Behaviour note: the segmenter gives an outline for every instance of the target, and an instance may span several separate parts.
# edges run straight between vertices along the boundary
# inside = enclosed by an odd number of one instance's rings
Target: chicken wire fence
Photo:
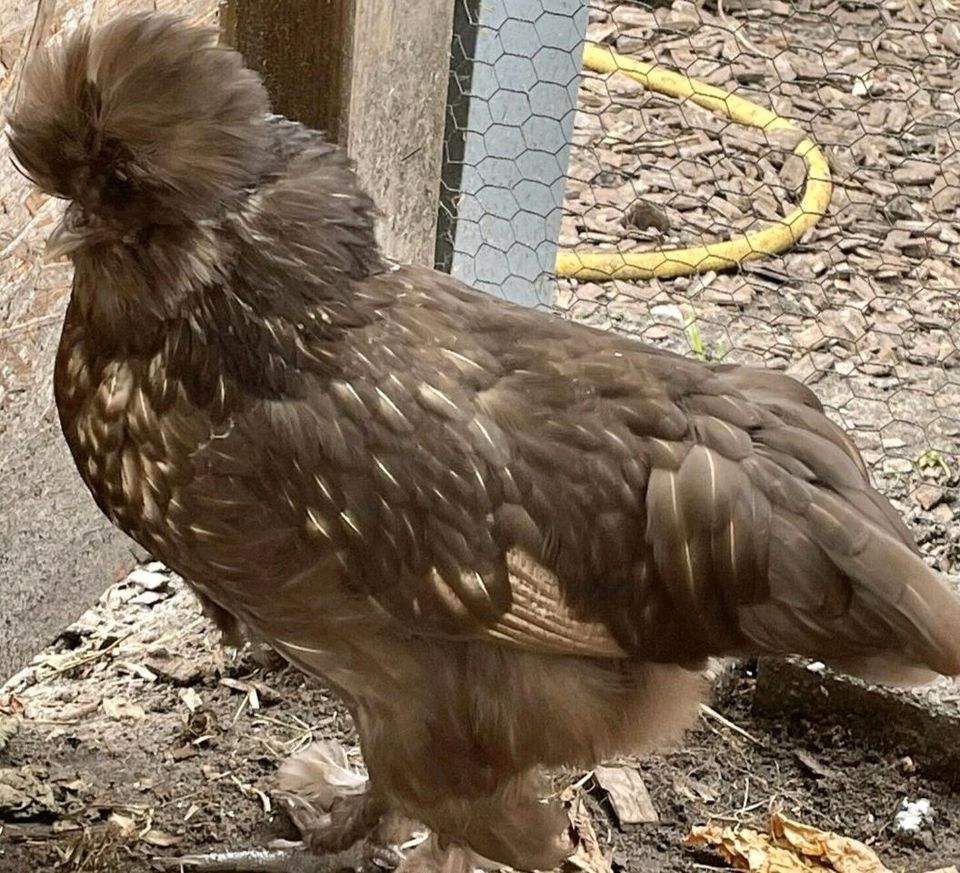
[[[928,557],[944,571],[960,571],[960,526],[954,506],[960,459],[960,179],[960,9],[950,0],[726,0],[663,3],[563,0],[456,0],[436,264],[481,289],[524,303],[552,306],[565,316],[709,361],[760,364],[789,373],[812,387],[838,422],[852,432],[880,487],[910,519]],[[619,67],[638,63],[692,92],[678,99],[619,72],[596,72],[605,55]],[[723,241],[734,251],[770,252],[769,234],[787,236],[786,250],[736,264],[705,262]],[[668,278],[629,268],[641,251],[647,263],[674,262]],[[832,190],[817,167],[817,155],[828,163]],[[744,112],[755,114],[759,127],[741,123]]]

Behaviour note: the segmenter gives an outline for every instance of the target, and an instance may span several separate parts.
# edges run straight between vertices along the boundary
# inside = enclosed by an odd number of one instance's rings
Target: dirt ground
[[[590,35],[648,62],[655,60],[774,107],[809,130],[824,147],[837,182],[829,216],[790,253],[749,265],[740,273],[638,283],[562,283],[558,303],[565,315],[705,358],[752,362],[783,369],[810,384],[862,447],[876,482],[905,515],[931,564],[955,574],[960,568],[960,522],[955,511],[960,474],[960,109],[960,12],[947,0],[791,0],[677,3],[651,14],[632,3],[593,3]],[[278,762],[318,737],[354,742],[350,723],[329,693],[290,670],[268,673],[219,649],[190,597],[174,581],[150,576],[120,585],[11,684],[0,708],[0,873],[55,870],[130,873],[151,868],[153,859],[199,849],[254,846],[294,832],[269,793]],[[924,873],[960,860],[960,795],[915,748],[885,748],[875,734],[850,735],[840,711],[834,725],[766,719],[752,713],[752,680],[747,666],[728,682],[713,707],[740,730],[706,715],[677,751],[637,761],[660,817],[659,824],[620,830],[601,791],[584,782],[600,843],[625,870],[649,873],[726,869],[716,855],[683,848],[682,839],[693,825],[709,822],[762,826],[770,809],[871,843],[890,869]],[[562,242],[574,246],[694,244],[750,230],[796,206],[803,180],[802,164],[763,134],[729,124],[703,110],[643,92],[625,81],[584,76]],[[5,204],[0,314],[17,333],[0,332],[0,405],[12,426],[26,427],[50,410],[27,397],[36,387],[23,382],[34,358],[50,359],[67,276],[33,264],[53,213],[21,190]],[[928,798],[937,817],[909,840],[893,824],[902,802]],[[4,490],[25,500],[23,470],[0,469]],[[89,4],[65,4],[73,14],[90,13]]]
[[[21,712],[20,728],[0,753],[0,872],[48,871],[122,873],[161,869],[156,859],[196,851],[260,847],[273,838],[297,836],[271,795],[277,765],[316,738],[338,739],[357,757],[351,721],[330,693],[290,668],[265,672],[250,659],[218,648],[216,636],[181,583],[160,572],[141,574],[110,589],[100,603],[9,684],[0,709],[0,735],[7,735],[12,713]],[[924,873],[960,860],[960,793],[937,777],[937,763],[910,748],[884,748],[877,733],[850,734],[842,711],[828,724],[760,718],[751,712],[753,682],[749,664],[726,674],[713,705],[734,727],[706,714],[676,751],[619,763],[635,763],[651,795],[660,823],[620,829],[604,794],[589,777],[583,784],[600,844],[617,869],[650,873],[725,868],[716,854],[682,846],[691,827],[709,822],[763,828],[770,810],[781,809],[787,816],[869,843],[890,869]],[[936,818],[908,839],[893,826],[902,801],[928,798]],[[583,772],[557,777],[569,784],[582,783]]]

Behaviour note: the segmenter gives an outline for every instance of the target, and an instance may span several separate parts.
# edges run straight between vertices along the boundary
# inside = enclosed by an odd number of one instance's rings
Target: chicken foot
[[[275,794],[301,835],[301,842],[280,841],[270,848],[196,854],[170,859],[170,865],[203,872],[228,871],[232,873],[331,873],[347,869],[372,870],[393,870],[403,862],[404,856],[397,845],[405,840],[413,828],[412,823],[393,812],[371,786],[364,772],[350,767],[344,749],[334,742],[317,742],[283,764],[278,776],[279,788]]]

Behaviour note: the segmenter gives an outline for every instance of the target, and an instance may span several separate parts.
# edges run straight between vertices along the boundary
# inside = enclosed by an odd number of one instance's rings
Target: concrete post
[[[436,265],[478,289],[527,305],[551,305],[554,298],[554,268],[580,76],[582,44],[586,33],[588,6],[583,0],[456,0],[436,254]]]

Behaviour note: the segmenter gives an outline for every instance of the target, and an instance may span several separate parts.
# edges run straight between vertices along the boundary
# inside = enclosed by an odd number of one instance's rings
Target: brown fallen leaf
[[[771,815],[771,831],[778,844],[790,846],[802,856],[825,861],[839,873],[887,873],[887,868],[883,866],[878,857],[871,849],[861,842],[829,832],[820,831],[814,827],[790,820],[778,813]]]
[[[567,859],[567,863],[586,873],[610,873],[611,867],[601,848],[588,811],[578,790],[569,785],[559,795],[560,800],[564,803],[571,826],[577,837],[577,845],[575,853]]]
[[[676,793],[691,801],[711,804],[716,802],[719,796],[718,792],[712,787],[704,782],[693,778],[688,777],[683,779],[679,779],[674,782],[673,788]]]
[[[118,829],[122,835],[129,837],[136,833],[137,829],[137,823],[133,817],[116,812],[113,812],[108,819],[108,823]]]
[[[139,721],[145,719],[146,713],[142,706],[139,705],[123,698],[104,698],[102,702],[102,707],[104,712],[109,718],[119,721],[124,720]]]
[[[26,820],[43,816],[61,817],[65,812],[56,798],[47,772],[37,767],[26,765],[19,768],[0,768],[0,819],[7,821],[22,819]]]
[[[154,829],[150,829],[141,835],[141,839],[148,844],[156,847],[167,848],[177,845],[181,842],[181,838],[175,835],[162,831]]]
[[[808,873],[812,870],[826,870],[823,866],[813,867],[805,863],[795,853],[774,846],[769,836],[747,828],[736,830],[730,827],[709,825],[694,827],[684,840],[686,846],[708,846],[714,848],[727,863],[751,873]]]
[[[597,766],[594,770],[594,776],[599,786],[606,793],[620,825],[629,825],[659,822],[659,817],[640,774],[635,768],[626,766],[614,767]]]
[[[684,841],[688,845],[707,845],[715,848],[728,863],[751,873],[891,873],[872,850],[861,842],[788,819],[779,813],[771,815],[770,833],[762,833],[746,828],[738,830],[712,825],[694,827]]]
[[[188,687],[181,690],[178,695],[181,701],[186,707],[190,713],[194,713],[200,709],[202,705],[202,700],[199,694],[192,688]]]
[[[7,715],[0,713],[0,752],[4,751],[20,730],[21,723],[21,715]]]

